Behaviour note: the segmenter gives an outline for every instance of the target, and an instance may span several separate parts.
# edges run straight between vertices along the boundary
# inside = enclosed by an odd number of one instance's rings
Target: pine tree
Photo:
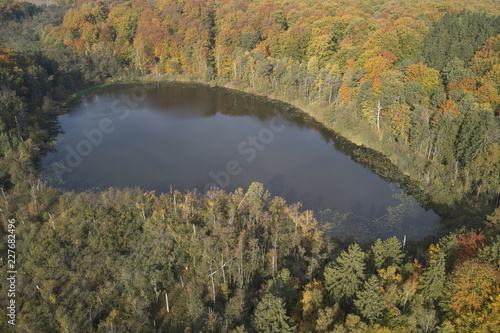
[[[252,319],[252,326],[257,332],[268,333],[277,333],[296,332],[295,327],[290,325],[289,318],[286,314],[285,306],[281,298],[274,296],[271,294],[266,294],[262,300],[258,303]]]
[[[270,280],[268,284],[267,292],[273,295],[273,296],[281,298],[285,304],[285,308],[289,310],[293,307],[298,300],[298,289],[296,283],[295,285],[288,269],[284,268],[279,272],[277,276]]]
[[[381,269],[385,269],[390,266],[398,267],[401,263],[404,255],[401,252],[402,245],[396,237],[393,237],[383,241],[379,239],[374,243],[370,250],[369,259],[370,257],[370,265],[374,274]]]
[[[380,287],[378,279],[376,276],[372,275],[364,284],[364,290],[357,292],[357,298],[354,302],[355,306],[360,314],[371,322],[373,322],[380,318],[382,314],[383,304],[383,300],[382,295],[383,289]]]
[[[446,165],[452,164],[455,160],[455,153],[454,142],[458,133],[459,123],[447,112],[439,123],[437,132],[436,137],[435,148],[438,154],[438,160],[442,163]]]
[[[457,14],[452,14],[448,13],[441,17],[435,25],[424,38],[424,46],[423,55],[430,66],[439,70],[443,69],[449,62],[456,58],[466,62],[470,60],[478,46],[482,45],[488,38],[497,35],[500,31],[500,20],[495,16],[487,16],[482,13],[473,13],[465,10]]]
[[[429,303],[432,303],[440,297],[442,293],[444,287],[445,279],[445,261],[444,254],[438,253],[435,258],[431,258],[431,262],[429,267],[423,273],[420,278],[420,282],[419,289],[423,292],[424,300]]]
[[[335,261],[335,263],[331,263],[326,267],[324,272],[326,288],[335,303],[353,298],[364,278],[365,260],[366,255],[362,250],[358,244],[351,244],[348,248],[347,252],[343,251]]]

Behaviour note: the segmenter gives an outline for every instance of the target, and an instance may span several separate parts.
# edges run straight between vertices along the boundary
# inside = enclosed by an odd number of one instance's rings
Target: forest
[[[389,0],[325,2],[308,0],[266,1],[160,0],[23,2],[4,0],[0,1],[0,142],[1,294],[8,295],[7,253],[14,233],[17,271],[15,327],[8,323],[7,297],[2,298],[0,331],[57,332],[499,332],[500,328],[500,5],[494,0],[428,0],[401,2]],[[444,220],[441,233],[420,241],[391,238],[358,244],[352,239],[338,239],[330,222],[317,222],[314,213],[270,194],[257,182],[229,194],[215,188],[203,195],[177,188],[168,193],[145,192],[140,189],[109,189],[104,191],[66,192],[46,185],[38,176],[40,157],[52,148],[59,129],[56,116],[69,111],[83,91],[107,83],[171,80],[222,86],[261,95],[295,105],[352,142],[382,153],[421,190]]]

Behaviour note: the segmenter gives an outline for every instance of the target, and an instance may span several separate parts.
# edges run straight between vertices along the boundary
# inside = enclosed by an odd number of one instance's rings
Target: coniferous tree
[[[442,296],[442,292],[444,287],[446,275],[445,270],[445,261],[443,253],[439,253],[436,258],[432,258],[429,266],[423,273],[420,278],[419,290],[422,291],[425,302],[431,304]]]
[[[373,275],[365,282],[364,281],[363,290],[357,292],[357,298],[354,302],[354,304],[360,314],[365,318],[371,322],[377,321],[381,317],[383,308],[384,301],[382,295],[383,290],[380,285],[377,277]]]
[[[256,308],[252,320],[252,326],[257,332],[268,333],[289,333],[296,332],[295,327],[290,325],[289,318],[286,313],[285,306],[281,298],[280,298],[268,293],[264,297],[259,303]]]
[[[281,270],[275,278],[271,279],[268,285],[267,292],[283,300],[288,311],[294,306],[298,299],[298,292],[296,284],[294,284],[291,274],[287,268]]]
[[[457,58],[465,62],[469,61],[473,55],[476,48],[484,43],[487,39],[500,33],[500,18],[497,16],[488,16],[483,13],[474,13],[464,10],[458,14],[454,14],[447,13],[439,19],[435,26],[431,29],[424,39],[424,47],[423,54],[427,62],[430,66],[439,70],[443,69],[451,60]]]
[[[375,273],[381,269],[385,269],[390,266],[398,267],[402,262],[404,256],[401,251],[402,245],[396,237],[392,237],[388,239],[383,241],[379,239],[373,244],[370,250],[369,255],[369,261],[372,268],[373,273]]]
[[[336,259],[335,261],[327,265],[324,272],[326,288],[334,302],[345,302],[350,303],[354,295],[355,295],[364,279],[365,261],[366,254],[362,250],[358,244],[350,244],[347,251],[343,251]]]

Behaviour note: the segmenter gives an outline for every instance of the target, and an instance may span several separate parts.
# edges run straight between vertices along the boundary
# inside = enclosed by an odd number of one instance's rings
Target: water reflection
[[[171,186],[180,190],[195,189],[202,191],[212,185],[217,185],[230,192],[241,186],[244,190],[254,181],[261,182],[274,195],[285,197],[288,203],[302,202],[303,208],[317,211],[330,210],[322,214],[323,218],[336,224],[335,232],[344,237],[355,229],[357,234],[424,237],[436,224],[436,214],[420,207],[416,200],[403,194],[393,183],[404,182],[404,178],[379,155],[358,147],[335,135],[288,105],[245,94],[202,86],[170,85],[166,86],[149,86],[141,92],[141,98],[134,98],[133,86],[108,87],[89,96],[72,112],[59,118],[64,132],[59,136],[55,152],[47,155],[43,161],[46,177],[58,186],[79,190],[98,188],[139,186],[147,190],[169,191]],[[371,170],[376,170],[383,178]]]

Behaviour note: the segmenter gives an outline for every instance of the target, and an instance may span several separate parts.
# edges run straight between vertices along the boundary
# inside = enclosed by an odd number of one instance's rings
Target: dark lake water
[[[438,217],[434,212],[423,208],[394,183],[383,179],[368,167],[354,162],[355,150],[362,149],[336,137],[313,120],[287,105],[224,89],[201,86],[172,84],[160,86],[113,86],[91,93],[70,113],[60,116],[61,131],[54,152],[47,154],[42,162],[44,178],[52,185],[67,189],[83,190],[139,186],[144,189],[167,192],[172,189],[205,191],[213,185],[230,192],[240,187],[246,190],[253,181],[261,182],[272,195],[284,197],[288,203],[301,202],[303,209],[314,209],[319,219],[333,223],[332,233],[341,237],[354,233],[361,238],[398,237],[423,238],[438,227]]]

